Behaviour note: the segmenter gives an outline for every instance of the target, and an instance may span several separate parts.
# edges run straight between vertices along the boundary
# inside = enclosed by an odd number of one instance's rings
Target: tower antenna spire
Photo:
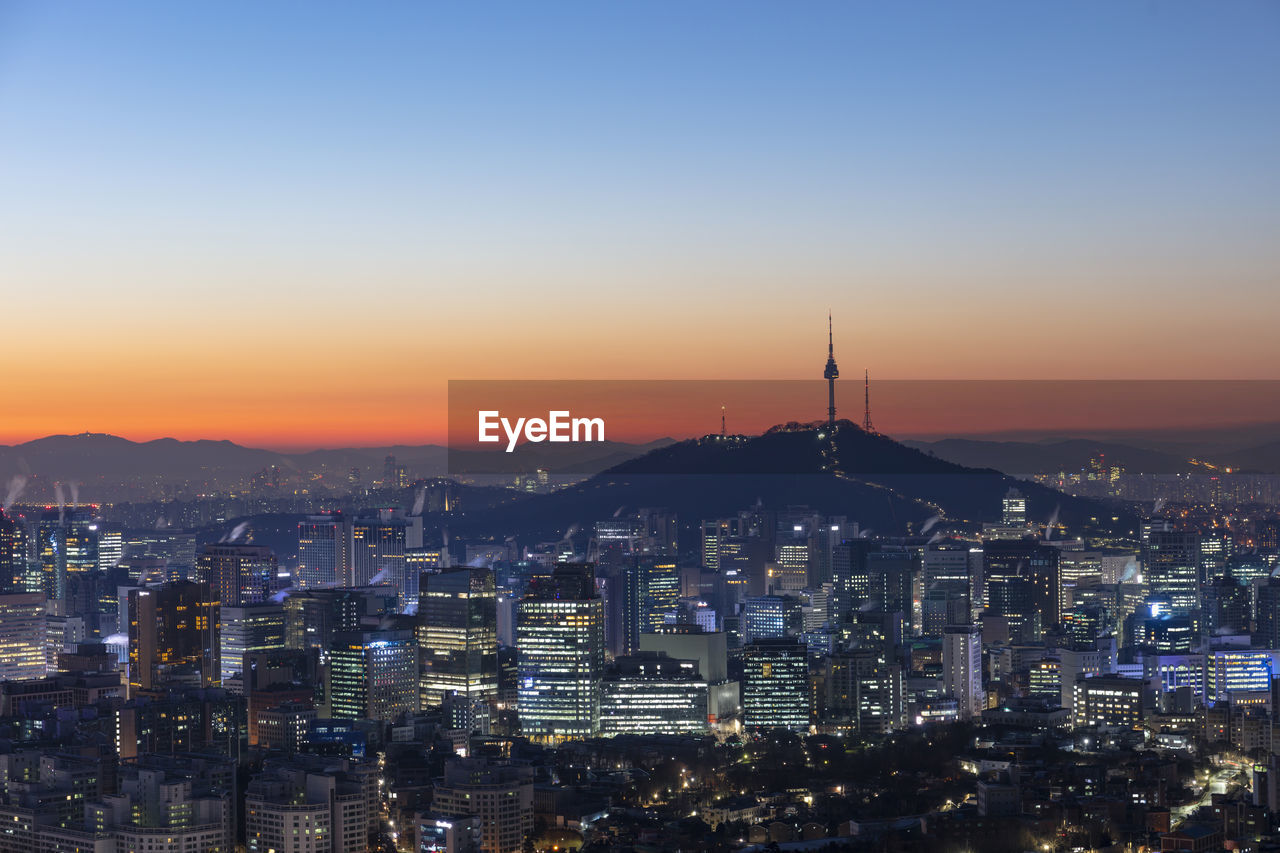
[[[723,439],[726,435],[725,410],[725,407],[726,406],[722,405],[722,411],[721,436]]]
[[[829,310],[829,328],[828,357],[823,374],[828,383],[828,428],[834,431],[836,419],[835,394],[835,380],[840,375],[834,357],[833,342],[832,317]]]
[[[863,428],[865,432],[872,433],[876,432],[873,426],[871,415],[871,409],[869,399],[869,368],[864,373],[864,417]]]

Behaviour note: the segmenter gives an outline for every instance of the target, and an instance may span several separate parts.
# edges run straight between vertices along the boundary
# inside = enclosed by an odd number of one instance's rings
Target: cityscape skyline
[[[881,382],[896,379],[1278,379],[1273,334],[1280,170],[1272,154],[1280,140],[1273,5],[1088,6],[1091,12],[1001,3],[922,7],[814,5],[802,16],[766,4],[481,10],[391,4],[373,12],[328,5],[321,14],[241,5],[215,10],[141,3],[110,9],[6,5],[0,102],[0,192],[15,202],[0,210],[9,314],[8,353],[39,355],[39,371],[8,370],[0,388],[15,406],[0,442],[85,429],[137,437],[224,438],[272,447],[414,442],[441,430],[446,379],[784,379],[810,376],[822,310],[835,311],[841,357]],[[1232,346],[1220,347],[1211,331],[1231,327]],[[146,406],[119,388],[146,386]]]

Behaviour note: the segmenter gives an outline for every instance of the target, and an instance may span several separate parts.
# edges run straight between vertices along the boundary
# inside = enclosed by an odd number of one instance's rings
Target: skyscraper
[[[30,592],[42,591],[50,598],[63,599],[67,593],[67,574],[92,572],[98,567],[97,527],[94,508],[83,507],[78,509],[45,510],[38,523],[36,534],[37,557],[41,576],[41,590],[28,588]]]
[[[336,635],[330,648],[326,687],[326,698],[331,716],[336,719],[367,719],[385,722],[394,720],[403,713],[418,710],[418,647],[411,631],[387,630],[383,631],[343,632]]]
[[[375,515],[356,518],[351,523],[350,555],[352,576],[351,585],[358,586],[388,583],[398,591],[401,604],[418,599],[418,577],[406,572],[406,550],[422,548],[422,520],[421,516],[407,517],[396,510],[379,510]]]
[[[0,594],[0,681],[21,680],[43,677],[46,673],[46,612],[44,595],[37,593]]]
[[[298,524],[298,585],[304,589],[311,589],[346,585],[349,581],[347,577],[349,562],[349,528],[340,512],[308,516]]]
[[[436,573],[424,573],[420,580],[417,630],[421,654],[420,692],[422,706],[440,704],[447,693],[455,691],[461,696],[475,700],[491,700],[497,696],[497,628],[495,579],[491,568],[460,568]]]
[[[518,713],[524,735],[537,741],[556,742],[564,739],[594,736],[599,731],[601,687],[604,665],[604,605],[596,590],[593,568],[590,564],[556,564],[550,576],[535,577],[517,609],[516,642],[518,653]]]
[[[805,644],[790,638],[759,639],[743,647],[743,682],[742,701],[744,726],[770,728],[778,727],[801,731],[808,730],[810,723],[810,699],[808,654]]]
[[[260,602],[267,598],[274,589],[278,567],[276,558],[271,549],[264,546],[243,544],[211,544],[203,547],[196,560],[197,580],[213,586],[223,606],[239,607]]]
[[[128,619],[130,692],[156,689],[172,680],[206,687],[219,685],[221,681],[220,656],[220,605],[216,590],[208,583],[179,581],[147,589],[130,589],[127,601]]]
[[[234,675],[242,673],[245,653],[285,649],[285,613],[283,605],[271,601],[237,607],[221,607],[221,679],[225,686]]]
[[[960,719],[970,719],[980,715],[985,706],[985,694],[982,687],[982,646],[981,631],[978,625],[952,625],[944,629],[943,644],[943,676],[944,688],[949,695],[957,700]]]
[[[1153,531],[1148,538],[1144,560],[1144,569],[1150,590],[1153,595],[1167,597],[1173,610],[1184,613],[1197,609],[1201,602],[1201,587],[1206,581],[1201,565],[1200,535],[1194,531]]]

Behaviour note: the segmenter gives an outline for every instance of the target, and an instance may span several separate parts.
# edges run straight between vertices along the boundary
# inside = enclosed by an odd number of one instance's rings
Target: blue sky
[[[383,358],[424,365],[422,391],[436,395],[448,376],[799,376],[810,370],[830,307],[848,360],[899,377],[1275,377],[1280,212],[1280,7],[1273,3],[228,3],[0,4],[0,238],[0,269],[18,324],[9,346],[51,355],[48,381],[70,380],[87,359],[126,381],[193,379],[228,393],[248,385],[283,388],[320,353],[343,353],[344,381],[377,373]]]

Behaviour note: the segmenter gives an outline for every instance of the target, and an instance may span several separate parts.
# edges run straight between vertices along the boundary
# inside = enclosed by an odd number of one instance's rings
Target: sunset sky
[[[278,448],[441,441],[445,434],[448,379],[784,379],[821,377],[828,308],[835,314],[837,358],[847,378],[868,367],[877,379],[1280,379],[1280,5],[1267,3],[708,3],[0,3],[0,278],[4,324],[0,443],[86,430],[130,437],[220,438]],[[909,433],[920,425],[907,410],[880,409],[879,426]]]

